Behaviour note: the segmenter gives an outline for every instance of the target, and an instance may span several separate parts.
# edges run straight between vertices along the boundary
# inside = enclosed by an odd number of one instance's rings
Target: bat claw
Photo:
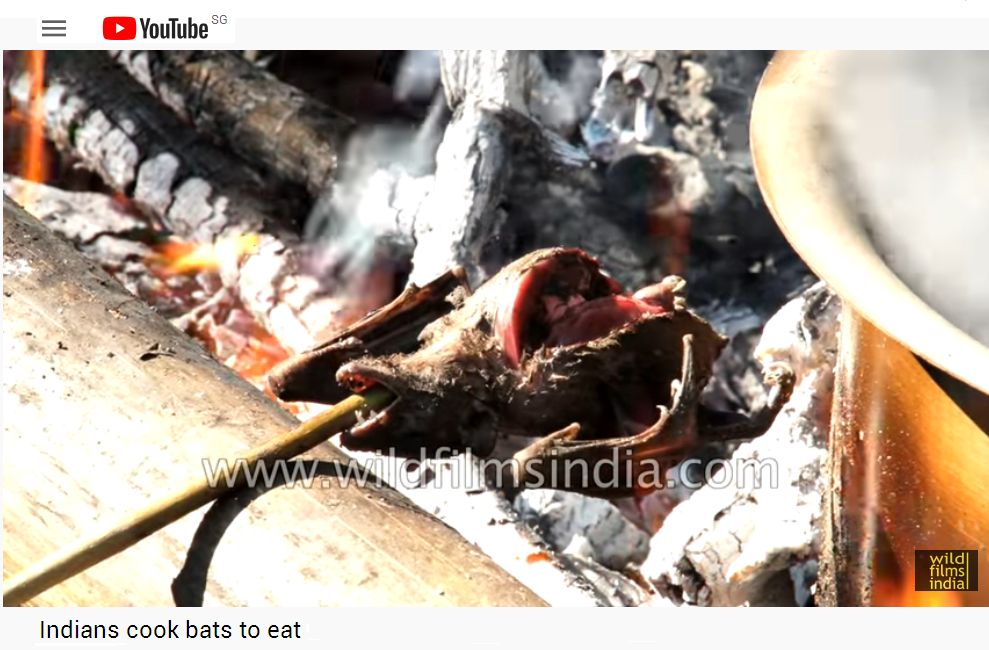
[[[642,478],[649,469],[654,481],[662,480],[665,470],[681,460],[697,441],[696,413],[700,389],[695,380],[692,336],[686,334],[683,338],[683,358],[681,378],[673,382],[671,407],[659,406],[659,414],[655,423],[637,435],[597,439],[580,439],[581,427],[576,423],[538,440],[514,455],[507,476],[507,485],[500,486],[506,493],[513,494],[524,488],[546,487],[574,491],[597,496],[612,497],[638,494],[660,486],[653,484],[645,486]]]

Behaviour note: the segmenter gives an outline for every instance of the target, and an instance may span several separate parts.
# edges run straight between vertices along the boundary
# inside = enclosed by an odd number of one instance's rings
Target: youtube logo
[[[103,37],[107,40],[133,40],[138,38],[138,25],[141,30],[141,39],[148,40],[168,40],[207,39],[209,35],[209,25],[205,22],[198,22],[191,17],[183,19],[172,17],[158,20],[148,17],[139,18],[120,16],[111,16],[103,19]],[[215,23],[220,23],[220,16],[216,15],[212,17]],[[226,15],[223,20],[226,25]]]
[[[104,18],[103,23],[103,37],[107,40],[132,40],[136,38],[137,26],[136,19],[132,17],[113,16]]]

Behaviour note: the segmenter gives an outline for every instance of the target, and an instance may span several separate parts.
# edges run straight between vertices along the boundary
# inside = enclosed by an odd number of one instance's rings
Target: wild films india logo
[[[978,550],[915,550],[915,591],[978,591]]]

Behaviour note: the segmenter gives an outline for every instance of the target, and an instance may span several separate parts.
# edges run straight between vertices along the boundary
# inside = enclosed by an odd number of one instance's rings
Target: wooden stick
[[[211,485],[208,477],[197,478],[178,491],[163,497],[104,531],[65,548],[23,571],[4,583],[3,605],[19,605],[48,589],[128,548],[153,533],[223,495],[241,488],[259,465],[290,459],[311,449],[338,432],[354,424],[357,412],[363,409],[380,409],[393,398],[386,389],[376,388],[365,394],[348,397],[318,416],[299,425],[296,429],[248,451],[241,458],[243,462],[230,485],[224,479]]]

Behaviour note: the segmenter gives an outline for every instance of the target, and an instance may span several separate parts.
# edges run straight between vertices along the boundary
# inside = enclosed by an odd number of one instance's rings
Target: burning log
[[[69,192],[43,184],[31,182],[11,175],[4,175],[4,193],[23,205],[29,206],[33,214],[50,228],[72,242],[75,247],[89,257],[96,260],[133,293],[147,296],[164,293],[158,280],[150,274],[143,262],[153,254],[151,246],[157,235],[145,220],[136,216],[107,194],[89,192]],[[145,284],[155,284],[154,288],[143,289]]]
[[[185,238],[206,241],[234,227],[250,232],[275,227],[293,218],[292,210],[279,207],[262,189],[262,179],[245,165],[203,140],[155,100],[114,63],[98,52],[46,52],[44,71],[44,120],[47,136],[63,151],[96,173],[113,189],[120,192],[160,219],[166,228]],[[27,113],[32,99],[29,90],[35,79],[28,70],[13,77],[8,88],[15,105]]]
[[[261,178],[235,158],[205,142],[105,56],[95,52],[49,52],[45,67],[46,88],[43,100],[46,131],[58,147],[100,175],[108,185],[133,200],[143,210],[157,218],[167,230],[189,241],[203,243],[234,242],[224,250],[235,249],[248,237],[253,255],[223,255],[209,263],[219,269],[224,285],[233,290],[255,318],[289,350],[307,349],[326,328],[334,325],[340,312],[350,312],[345,300],[327,297],[325,287],[306,271],[307,264],[298,236],[289,223],[298,216],[298,206],[280,202],[263,191]],[[31,71],[14,77],[9,88],[17,105],[27,110],[31,104]],[[360,304],[353,307],[353,313],[362,313],[375,304]],[[366,297],[370,303],[383,299],[376,294]],[[360,294],[361,287],[354,287],[355,296]],[[390,295],[390,285],[381,290]]]
[[[453,266],[462,266],[473,284],[495,272],[504,262],[534,248],[563,245],[580,246],[600,259],[622,283],[639,287],[660,277],[656,251],[640,237],[621,228],[626,209],[606,192],[605,182],[585,153],[529,116],[532,53],[512,51],[452,51],[441,54],[441,71],[447,100],[454,114],[437,152],[434,184],[410,224],[414,242],[412,281],[423,284]]]
[[[5,571],[16,572],[38,558],[85,536],[91,521],[117,518],[144,507],[155,494],[174,488],[175,481],[211,459],[250,455],[247,451],[298,425],[295,420],[236,376],[207,357],[200,348],[5,197],[4,208],[4,481]],[[87,604],[171,605],[162,576],[177,576],[171,587],[176,602],[233,605],[397,604],[532,605],[541,602],[457,535],[389,489],[346,484],[332,474],[312,489],[272,490],[258,502],[261,490],[222,500],[202,516],[187,516],[145,538],[141,543],[32,600],[33,605],[64,606]],[[323,467],[348,462],[333,446],[321,445],[312,454]],[[246,508],[252,516],[233,519]],[[130,543],[151,531],[144,529]]]
[[[122,50],[112,54],[113,58],[147,89],[184,120],[196,126],[199,131],[213,136],[248,162],[260,166],[276,178],[302,187],[315,196],[325,190],[336,172],[339,152],[354,126],[353,121],[295,88],[280,81],[271,74],[230,51],[134,51]]]
[[[30,208],[31,212],[53,230],[73,243],[77,249],[96,262],[135,295],[141,298],[180,329],[200,339],[215,358],[236,370],[248,380],[260,382],[270,365],[286,358],[287,354],[278,341],[260,327],[233,292],[224,287],[216,274],[198,270],[204,265],[206,248],[172,243],[162,248],[159,234],[144,215],[137,212],[132,203],[94,192],[71,192],[5,174],[4,191],[11,197]]]
[[[571,556],[586,557],[607,568],[617,571],[623,570],[632,565],[640,565],[648,554],[649,535],[624,517],[615,505],[605,500],[562,491],[541,489],[523,491],[515,498],[514,506],[526,522],[536,527],[554,548]]]

